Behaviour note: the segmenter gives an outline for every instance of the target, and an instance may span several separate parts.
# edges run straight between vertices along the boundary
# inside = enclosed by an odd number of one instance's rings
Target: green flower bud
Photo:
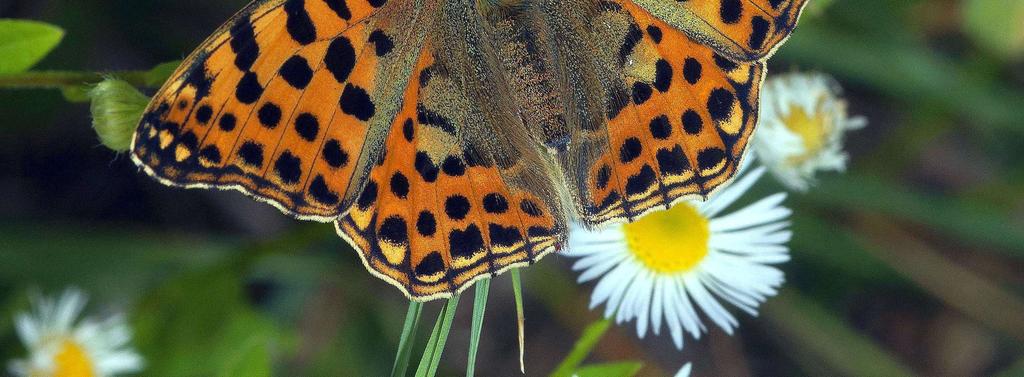
[[[108,78],[97,85],[88,93],[91,100],[91,112],[93,120],[93,126],[103,145],[115,151],[122,152],[127,151],[130,147],[133,134],[150,99],[141,93],[129,83],[118,79]]]

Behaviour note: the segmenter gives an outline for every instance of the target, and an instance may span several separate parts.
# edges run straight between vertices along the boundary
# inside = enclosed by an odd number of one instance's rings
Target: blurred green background
[[[678,353],[667,337],[635,340],[631,325],[614,328],[597,347],[590,361],[642,360],[642,375],[666,375],[692,359],[696,375],[985,375],[1024,376],[1024,0],[892,0],[813,1],[795,35],[771,62],[772,71],[820,71],[834,75],[845,88],[852,113],[868,116],[870,126],[849,136],[850,173],[826,176],[809,193],[792,195],[787,203],[794,208],[793,262],[784,265],[788,280],[783,293],[766,304],[760,318],[742,317],[738,335],[730,338],[717,329]],[[69,104],[57,90],[0,90],[0,358],[6,360],[24,353],[12,327],[12,314],[27,307],[26,291],[34,287],[53,293],[71,284],[93,294],[92,313],[126,309],[136,330],[135,344],[150,362],[146,375],[186,376],[247,375],[269,368],[279,375],[385,375],[390,369],[407,303],[398,291],[366,273],[352,250],[327,225],[298,222],[238,194],[165,188],[140,174],[127,158],[101,147],[91,129],[87,104]],[[37,68],[103,71],[144,69],[183,57],[219,24],[244,5],[242,0],[1,0],[0,17],[42,20],[66,28],[65,42]],[[527,327],[526,362],[528,375],[545,375],[563,358],[586,325],[599,317],[586,309],[590,288],[576,285],[566,257],[553,256],[524,271]],[[478,366],[479,375],[517,375],[518,366],[514,303],[507,275],[494,281]],[[471,305],[463,299],[440,374],[457,375],[465,369]],[[428,331],[440,303],[428,304],[421,329]]]

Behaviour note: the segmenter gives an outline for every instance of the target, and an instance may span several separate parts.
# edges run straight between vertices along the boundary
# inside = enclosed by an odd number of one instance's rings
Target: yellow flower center
[[[83,348],[77,343],[69,339],[65,339],[61,344],[59,350],[55,356],[55,377],[91,377],[95,376],[94,367],[91,360]]]
[[[708,255],[708,243],[710,236],[710,229],[708,219],[698,212],[694,206],[687,203],[681,203],[668,210],[652,213],[635,222],[622,226],[629,251],[649,269],[656,272],[668,274],[689,271]]]
[[[794,105],[790,107],[789,114],[782,120],[787,128],[801,137],[806,151],[802,155],[794,156],[791,160],[792,163],[800,163],[814,156],[825,146],[827,134],[832,131],[832,126],[829,117],[819,108],[823,105],[820,100],[815,104],[815,110],[813,114],[808,114],[803,107]]]

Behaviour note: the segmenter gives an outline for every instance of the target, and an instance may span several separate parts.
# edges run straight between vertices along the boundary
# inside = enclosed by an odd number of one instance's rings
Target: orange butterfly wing
[[[806,0],[731,0],[677,1],[647,0],[630,0],[633,4],[645,10],[658,19],[734,60],[747,62],[764,60],[772,54],[792,32],[806,4]]]

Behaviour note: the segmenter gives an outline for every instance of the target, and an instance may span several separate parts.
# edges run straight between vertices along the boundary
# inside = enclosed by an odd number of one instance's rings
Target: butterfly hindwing
[[[536,169],[546,164],[540,151],[527,141],[518,148],[509,141],[516,136],[499,130],[495,123],[484,122],[485,115],[482,106],[489,101],[469,94],[481,88],[482,82],[467,77],[464,70],[475,64],[465,49],[436,50],[436,40],[426,44],[411,85],[406,91],[403,108],[396,119],[385,142],[386,152],[371,173],[369,181],[355,207],[337,223],[338,233],[358,246],[365,265],[415,299],[446,297],[463,289],[477,279],[499,273],[509,268],[535,262],[564,242],[564,219],[553,183]],[[493,145],[479,138],[484,135],[492,140]],[[470,27],[464,24],[451,24],[457,28]],[[439,38],[451,34],[440,31]],[[459,35],[472,35],[464,29]]]

